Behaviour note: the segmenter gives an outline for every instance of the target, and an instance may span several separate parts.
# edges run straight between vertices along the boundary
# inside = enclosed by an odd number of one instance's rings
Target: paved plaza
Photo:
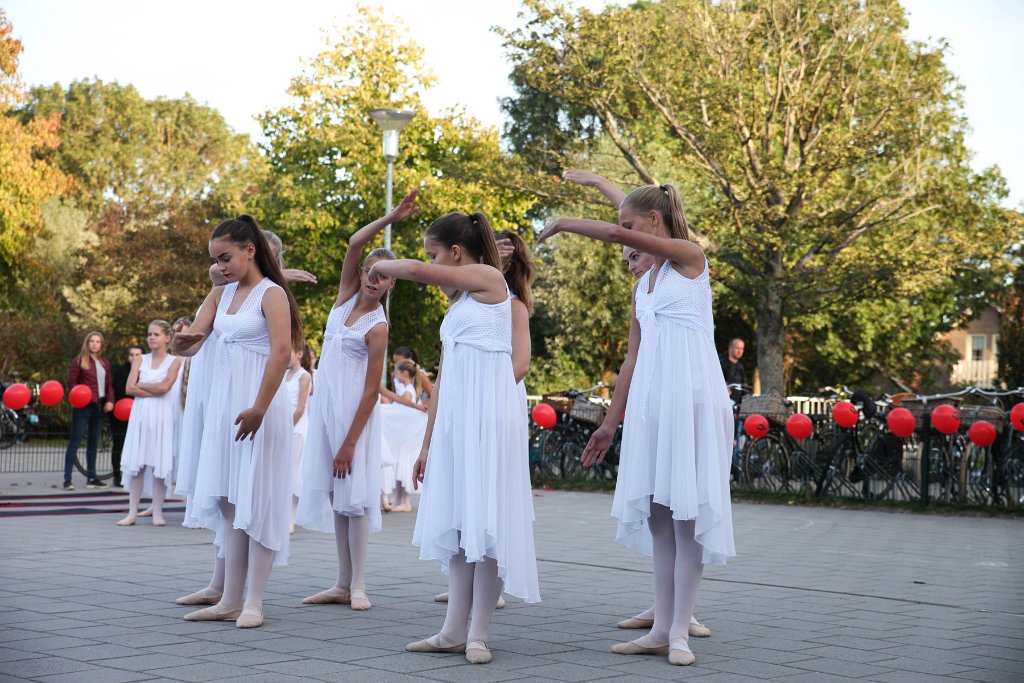
[[[610,493],[536,492],[536,534],[543,603],[529,606],[513,600],[494,616],[489,643],[495,658],[489,666],[469,666],[461,655],[406,654],[404,644],[437,632],[445,608],[431,599],[447,585],[435,562],[420,562],[411,543],[414,514],[386,514],[383,532],[370,538],[368,591],[375,608],[360,614],[344,606],[302,606],[301,598],[333,585],[336,564],[333,537],[301,530],[294,536],[290,565],[273,571],[265,603],[266,623],[261,629],[241,630],[224,623],[187,623],[180,618],[191,608],[175,606],[173,599],[206,585],[213,560],[208,532],[181,528],[180,513],[170,515],[168,527],[116,528],[117,514],[0,518],[0,681],[123,683],[133,681],[404,681],[685,681],[888,682],[979,681],[1024,682],[1024,521],[735,503],[736,559],[727,566],[706,569],[696,616],[714,632],[710,639],[690,639],[698,663],[686,668],[673,667],[663,658],[614,655],[609,646],[641,633],[615,629],[615,622],[648,606],[651,601],[651,561],[615,546]]]

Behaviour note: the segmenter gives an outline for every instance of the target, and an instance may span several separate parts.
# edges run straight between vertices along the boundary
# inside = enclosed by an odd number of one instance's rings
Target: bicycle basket
[[[912,398],[904,398],[899,405],[908,410],[913,414],[916,420],[916,426],[918,430],[924,429],[929,424],[928,420],[933,409],[940,405],[952,405],[958,407],[963,401],[957,397],[930,400],[925,401],[920,397],[914,397]]]
[[[772,394],[757,395],[745,397],[739,407],[739,415],[741,419],[753,414],[761,414],[771,419],[784,423],[793,411],[783,398]]]
[[[992,423],[998,433],[1001,433],[1005,425],[1005,412],[996,406],[974,405],[967,405],[960,408],[961,420],[962,427],[967,427],[976,422],[984,420]]]
[[[570,413],[571,417],[578,420],[596,425],[600,425],[603,421],[607,412],[607,406],[581,398],[577,398],[573,403]]]
[[[573,407],[574,400],[563,393],[550,393],[542,396],[541,402],[551,405],[558,413],[570,413]]]

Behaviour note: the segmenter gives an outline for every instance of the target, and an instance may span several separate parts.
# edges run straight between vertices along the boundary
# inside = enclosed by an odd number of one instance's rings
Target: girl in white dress
[[[292,471],[294,488],[290,529],[290,534],[295,532],[295,519],[298,502],[298,486],[302,453],[308,429],[308,414],[306,409],[311,385],[311,375],[305,366],[306,350],[305,342],[299,350],[292,349],[291,361],[285,376],[284,383],[286,387],[292,412],[293,430],[292,451],[293,461]]]
[[[263,624],[262,598],[273,564],[286,564],[288,552],[291,487],[292,414],[282,382],[292,348],[304,342],[297,306],[262,231],[252,217],[245,215],[221,223],[211,234],[210,253],[228,284],[212,289],[188,333],[176,335],[173,348],[183,355],[194,355],[214,329],[216,333],[209,400],[205,407],[203,432],[193,496],[188,500],[187,521],[219,532],[223,539],[224,563],[224,592],[217,604],[185,615],[187,621],[234,621],[242,629]]]
[[[134,399],[126,434],[121,466],[124,486],[129,490],[129,508],[127,516],[118,522],[119,527],[134,525],[139,514],[138,508],[142,494],[153,497],[153,526],[165,526],[163,503],[174,472],[174,461],[178,446],[176,431],[181,410],[179,394],[177,390],[181,360],[167,352],[172,338],[171,326],[164,320],[154,320],[148,327],[147,343],[152,353],[145,354],[133,363],[126,386],[126,393]]]
[[[204,413],[211,392],[212,362],[217,334],[215,328],[192,358],[181,430],[181,443],[175,490],[187,500],[193,495],[202,441]],[[175,602],[180,605],[213,605],[220,601],[224,590],[224,569],[223,536],[218,528],[214,542],[214,568],[210,582],[205,588],[188,595],[177,598]],[[295,282],[316,283],[316,277],[307,271],[284,268],[282,241],[270,230],[263,230],[273,258],[278,264],[286,281]],[[213,288],[228,284],[221,272],[219,264],[212,264],[208,272]],[[186,516],[183,525],[189,527],[202,527],[201,520]],[[313,356],[308,350],[304,357],[304,362]],[[195,506],[187,505],[186,509],[195,511]]]
[[[614,208],[618,210],[627,194],[606,178],[587,170],[570,170],[563,175],[567,181],[598,189],[609,201]],[[630,274],[638,280],[654,265],[655,260],[652,255],[638,251],[630,246],[623,246],[623,256]],[[616,626],[623,629],[649,629],[653,626],[655,609],[653,605],[647,609],[632,617],[619,621]],[[688,632],[690,637],[711,637],[711,630],[697,621],[696,616],[691,616]]]
[[[338,295],[327,321],[315,392],[311,400],[309,432],[303,457],[297,523],[312,530],[334,532],[338,559],[338,577],[333,587],[302,600],[306,604],[349,604],[352,610],[368,610],[372,606],[365,589],[365,568],[369,534],[381,529],[381,440],[379,414],[379,388],[387,350],[388,326],[382,303],[394,280],[370,282],[366,274],[371,266],[395,256],[388,250],[372,250],[360,268],[364,247],[386,226],[411,217],[417,210],[414,190],[392,212],[355,232],[350,239],[342,268]]]
[[[427,425],[426,407],[419,400],[423,390],[418,381],[419,366],[411,360],[401,360],[396,364],[394,378],[395,390],[386,392],[389,402],[380,406],[382,429],[382,488],[385,495],[391,497],[390,505],[384,507],[394,512],[408,512],[412,510],[410,492],[414,489],[412,474],[414,464],[419,455]]]
[[[449,599],[444,625],[437,635],[407,645],[406,650],[418,652],[464,652],[470,663],[486,663],[492,659],[486,643],[488,629],[501,589],[528,602],[540,601],[532,526],[533,512],[528,466],[526,417],[513,372],[512,298],[503,277],[492,230],[483,214],[451,213],[435,221],[426,232],[423,245],[431,263],[407,260],[377,262],[370,270],[371,282],[393,277],[439,286],[452,300],[440,329],[442,356],[423,447],[414,469],[414,482],[424,481],[413,540],[423,559],[439,560],[449,579]]]
[[[617,541],[630,548],[654,556],[655,610],[651,632],[635,641],[614,645],[614,653],[667,655],[670,664],[689,665],[696,661],[688,645],[689,626],[704,564],[718,564],[735,555],[729,489],[732,411],[715,350],[708,264],[701,249],[691,240],[676,188],[670,185],[640,187],[625,197],[619,209],[619,226],[586,219],[557,219],[546,226],[540,240],[564,231],[628,246],[655,257],[655,265],[640,278],[636,287],[628,350],[605,422],[593,434],[581,458],[585,466],[603,459],[625,409],[629,416],[624,429],[612,514],[619,519]]]

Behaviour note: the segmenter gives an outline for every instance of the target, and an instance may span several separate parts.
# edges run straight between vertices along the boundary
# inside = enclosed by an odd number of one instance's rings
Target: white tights
[[[244,607],[257,610],[262,613],[263,593],[272,569],[275,552],[253,539],[244,531],[233,527],[235,506],[222,497],[220,504],[224,527],[223,595],[219,604],[223,611],[230,611]],[[215,580],[217,568],[215,563]]]
[[[134,520],[137,516],[145,481],[145,475],[146,467],[142,467],[132,479],[129,488],[129,506],[128,517]],[[153,495],[152,504],[154,522],[163,521],[163,506],[166,495],[166,485],[163,479],[153,477]]]
[[[649,645],[663,645],[677,638],[687,639],[689,626],[696,601],[703,568],[702,558],[703,548],[694,536],[695,521],[691,520],[674,520],[668,507],[652,502],[648,524],[653,537],[654,553],[654,587],[655,599],[654,624],[649,634],[643,638]]]
[[[348,591],[365,590],[365,573],[369,533],[369,521],[367,515],[348,516],[334,512],[335,537],[338,560],[338,577],[336,588]]]
[[[486,643],[488,629],[502,590],[502,583],[498,575],[497,561],[487,556],[480,562],[467,562],[464,550],[460,549],[459,554],[452,557],[449,562],[449,598],[444,624],[440,633],[444,641],[455,644],[468,643]]]

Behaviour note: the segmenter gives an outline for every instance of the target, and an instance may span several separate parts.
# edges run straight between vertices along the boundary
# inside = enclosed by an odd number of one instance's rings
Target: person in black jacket
[[[112,440],[111,460],[114,473],[114,486],[122,487],[121,458],[127,430],[127,421],[120,421],[112,411],[109,415]],[[113,371],[113,383],[115,402],[127,397],[126,386],[133,362],[144,354],[141,345],[130,345],[127,350],[127,362],[116,367]]]
[[[744,353],[745,347],[745,342],[741,339],[735,338],[730,341],[728,352],[719,356],[722,369],[726,384],[732,385],[733,384],[742,385],[746,384],[744,367],[740,361]],[[730,390],[730,395],[734,402],[739,402],[744,392],[735,390]]]

